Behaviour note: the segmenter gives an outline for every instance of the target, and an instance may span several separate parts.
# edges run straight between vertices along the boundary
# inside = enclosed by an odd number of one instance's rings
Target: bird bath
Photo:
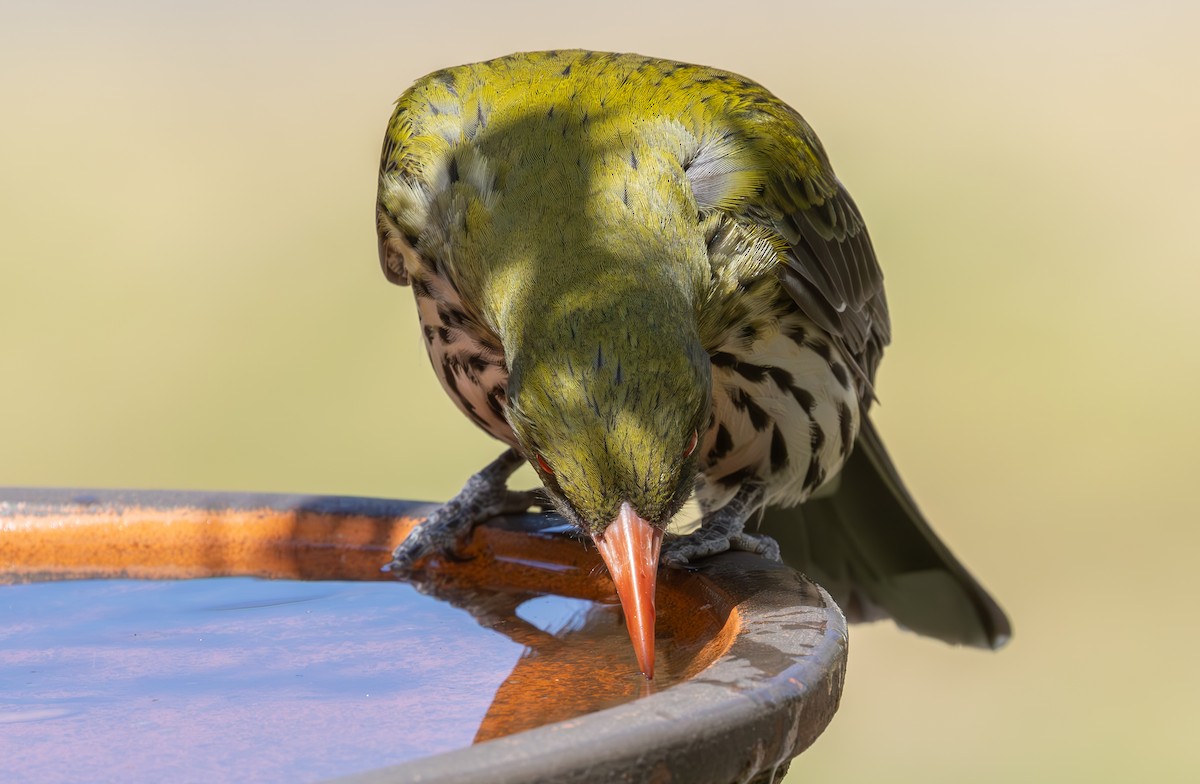
[[[822,732],[838,706],[845,663],[846,635],[843,618],[824,592],[786,567],[740,552],[709,559],[693,571],[665,570],[658,585],[658,675],[650,684],[639,673],[612,585],[594,551],[535,516],[498,520],[477,530],[464,561],[446,560],[419,586],[399,581],[380,571],[390,552],[433,507],[427,504],[340,497],[0,489],[0,779],[37,781],[294,780],[507,782],[640,780],[706,782],[770,780]]]

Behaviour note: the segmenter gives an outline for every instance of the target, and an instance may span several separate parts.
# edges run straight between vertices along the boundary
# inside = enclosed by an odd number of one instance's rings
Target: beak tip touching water
[[[616,519],[601,533],[594,535],[594,539],[613,579],[625,615],[626,623],[640,669],[647,679],[653,679],[655,652],[655,592],[658,562],[663,532],[645,521],[625,501]]]

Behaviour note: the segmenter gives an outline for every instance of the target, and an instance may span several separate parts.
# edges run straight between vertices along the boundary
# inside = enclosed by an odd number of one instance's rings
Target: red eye
[[[541,454],[537,454],[535,457],[536,462],[543,472],[547,474],[553,475],[554,471],[545,459]]]
[[[688,442],[683,451],[683,458],[687,458],[691,456],[695,450],[698,444],[698,431],[694,430],[689,441]]]

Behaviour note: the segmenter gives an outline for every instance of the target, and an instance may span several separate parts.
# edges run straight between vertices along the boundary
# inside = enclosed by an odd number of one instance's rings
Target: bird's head
[[[508,389],[509,422],[561,515],[592,537],[614,578],[643,673],[652,677],[655,579],[664,529],[692,492],[698,469],[699,442],[708,424],[712,368],[691,323],[666,323],[659,310],[610,313],[590,320],[586,313],[574,313],[562,324],[541,333],[513,356]]]

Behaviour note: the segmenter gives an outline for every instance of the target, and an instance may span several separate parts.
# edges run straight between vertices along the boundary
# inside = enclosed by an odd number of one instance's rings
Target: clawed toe
[[[782,562],[780,547],[774,539],[766,535],[760,534],[749,534],[744,532],[730,539],[730,549],[741,550],[757,554],[766,559],[778,562]]]
[[[770,560],[781,561],[780,547],[770,536],[748,533],[744,530],[746,519],[758,506],[761,500],[761,488],[755,485],[747,485],[727,505],[703,518],[700,528],[685,536],[663,543],[661,560],[665,565],[678,567],[687,565],[697,560],[731,550],[740,550],[754,553]]]
[[[757,554],[769,560],[782,561],[779,545],[769,536],[741,532],[730,536],[719,535],[696,536],[707,532],[697,531],[692,534],[663,544],[661,561],[664,565],[672,567],[685,567],[700,559],[712,556],[730,550],[746,551]]]
[[[689,535],[663,543],[661,561],[665,565],[675,567],[685,567],[699,559],[714,555],[729,549],[730,540],[722,536],[708,536],[706,531],[700,530]]]
[[[464,542],[458,528],[465,528],[464,534],[470,531],[470,526],[456,526],[450,521],[437,519],[438,515],[434,513],[428,520],[414,528],[407,538],[393,552],[391,561],[383,567],[385,571],[400,575],[412,573],[419,570],[425,562],[432,558],[461,560],[459,553]]]
[[[461,554],[475,526],[493,517],[527,512],[532,506],[544,504],[542,496],[535,490],[513,491],[506,487],[507,479],[524,460],[514,450],[509,449],[485,468],[470,478],[460,493],[432,513],[428,519],[417,525],[393,553],[392,560],[384,569],[395,574],[410,575],[422,569],[428,559],[464,560]]]

